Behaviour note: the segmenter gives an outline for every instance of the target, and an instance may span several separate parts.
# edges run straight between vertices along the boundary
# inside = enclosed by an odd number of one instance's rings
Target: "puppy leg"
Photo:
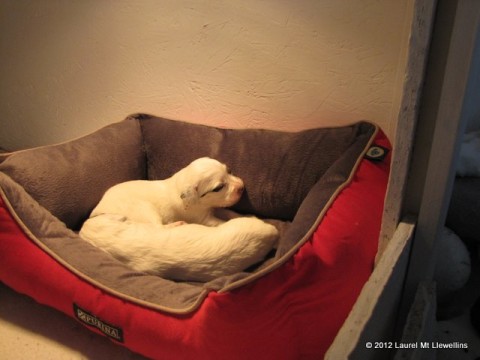
[[[241,217],[241,216],[233,211],[223,208],[217,208],[213,209],[213,213],[200,223],[206,226],[213,227],[218,226],[230,220],[235,219]]]
[[[175,221],[177,222],[170,223],[165,225],[165,228],[171,228],[184,225],[188,223],[184,221]]]
[[[206,226],[211,227],[215,227],[225,223],[225,221],[221,219],[217,218],[213,216],[211,216],[201,222],[200,224]]]
[[[229,209],[221,208],[218,208],[214,209],[214,216],[218,219],[224,222],[228,221],[229,220],[237,218],[242,217],[241,215]]]

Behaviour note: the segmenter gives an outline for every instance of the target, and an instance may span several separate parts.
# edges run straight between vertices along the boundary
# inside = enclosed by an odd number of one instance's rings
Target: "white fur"
[[[435,269],[434,278],[436,282],[437,291],[437,295],[439,302],[444,302],[449,300],[458,291],[465,286],[470,276],[471,270],[471,263],[469,251],[461,239],[450,229],[444,227],[439,236],[437,258]]]
[[[141,180],[130,181],[118,184],[108,190],[92,213],[90,217],[94,217],[103,214],[113,214],[125,216],[129,220],[137,222],[160,224],[167,225],[181,221],[212,226],[219,225],[222,221],[214,216],[212,209],[228,207],[236,203],[241,197],[244,187],[243,181],[239,178],[231,175],[225,165],[213,159],[207,158],[201,158],[194,161],[168,179],[155,181]],[[216,192],[213,190],[218,189],[223,185],[220,191]]]
[[[274,245],[278,237],[278,232],[275,227],[254,217],[237,217],[230,212],[226,213],[230,220],[225,222],[214,215],[214,209],[231,206],[239,200],[243,191],[243,181],[229,173],[225,165],[209,158],[200,158],[168,179],[155,181],[131,181],[119,184],[108,190],[81,229],[80,236],[94,245],[108,252],[134,269],[177,280],[207,281],[217,277],[241,271],[263,259]]]
[[[250,218],[239,217],[228,221],[216,227],[209,227],[197,224],[189,224],[167,228],[154,224],[132,222],[113,216],[106,215],[89,219],[87,228],[82,230],[82,236],[95,245],[107,251],[120,260],[136,270],[175,280],[208,281],[220,276],[236,273],[262,260],[271,249],[278,236],[277,230],[272,226],[254,217]]]

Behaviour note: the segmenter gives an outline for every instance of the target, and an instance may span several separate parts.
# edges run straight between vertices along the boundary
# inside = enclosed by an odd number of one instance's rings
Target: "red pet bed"
[[[91,330],[109,337],[112,341],[151,358],[164,359],[273,359],[322,358],[355,302],[360,291],[372,272],[377,247],[390,161],[388,140],[376,126],[365,122],[343,127],[314,129],[293,133],[259,130],[241,130],[221,129],[169,120],[138,114],[75,141],[6,154],[0,160],[0,280],[13,289],[75,318]],[[242,199],[233,209],[241,213],[252,214],[273,222],[281,231],[279,247],[260,264],[239,273],[222,277],[206,283],[176,282],[137,272],[81,239],[77,232],[106,189],[119,182],[136,179],[160,179],[168,177],[195,159],[203,156],[209,156],[225,163],[245,182],[246,190]]]

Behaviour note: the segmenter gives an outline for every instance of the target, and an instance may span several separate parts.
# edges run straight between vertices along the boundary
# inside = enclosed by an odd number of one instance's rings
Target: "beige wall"
[[[259,127],[286,130],[296,130],[368,119],[380,124],[392,139],[402,88],[406,50],[413,0],[300,0],[244,0],[240,1],[182,0],[2,0],[0,4],[0,111],[0,147],[15,149],[62,141],[85,134],[134,112],[144,112],[166,117],[227,127]]]

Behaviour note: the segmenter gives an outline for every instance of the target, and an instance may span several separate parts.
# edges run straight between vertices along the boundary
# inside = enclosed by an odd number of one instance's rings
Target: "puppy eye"
[[[221,184],[217,185],[214,189],[210,190],[213,192],[218,192],[222,190],[225,186],[225,184]]]

